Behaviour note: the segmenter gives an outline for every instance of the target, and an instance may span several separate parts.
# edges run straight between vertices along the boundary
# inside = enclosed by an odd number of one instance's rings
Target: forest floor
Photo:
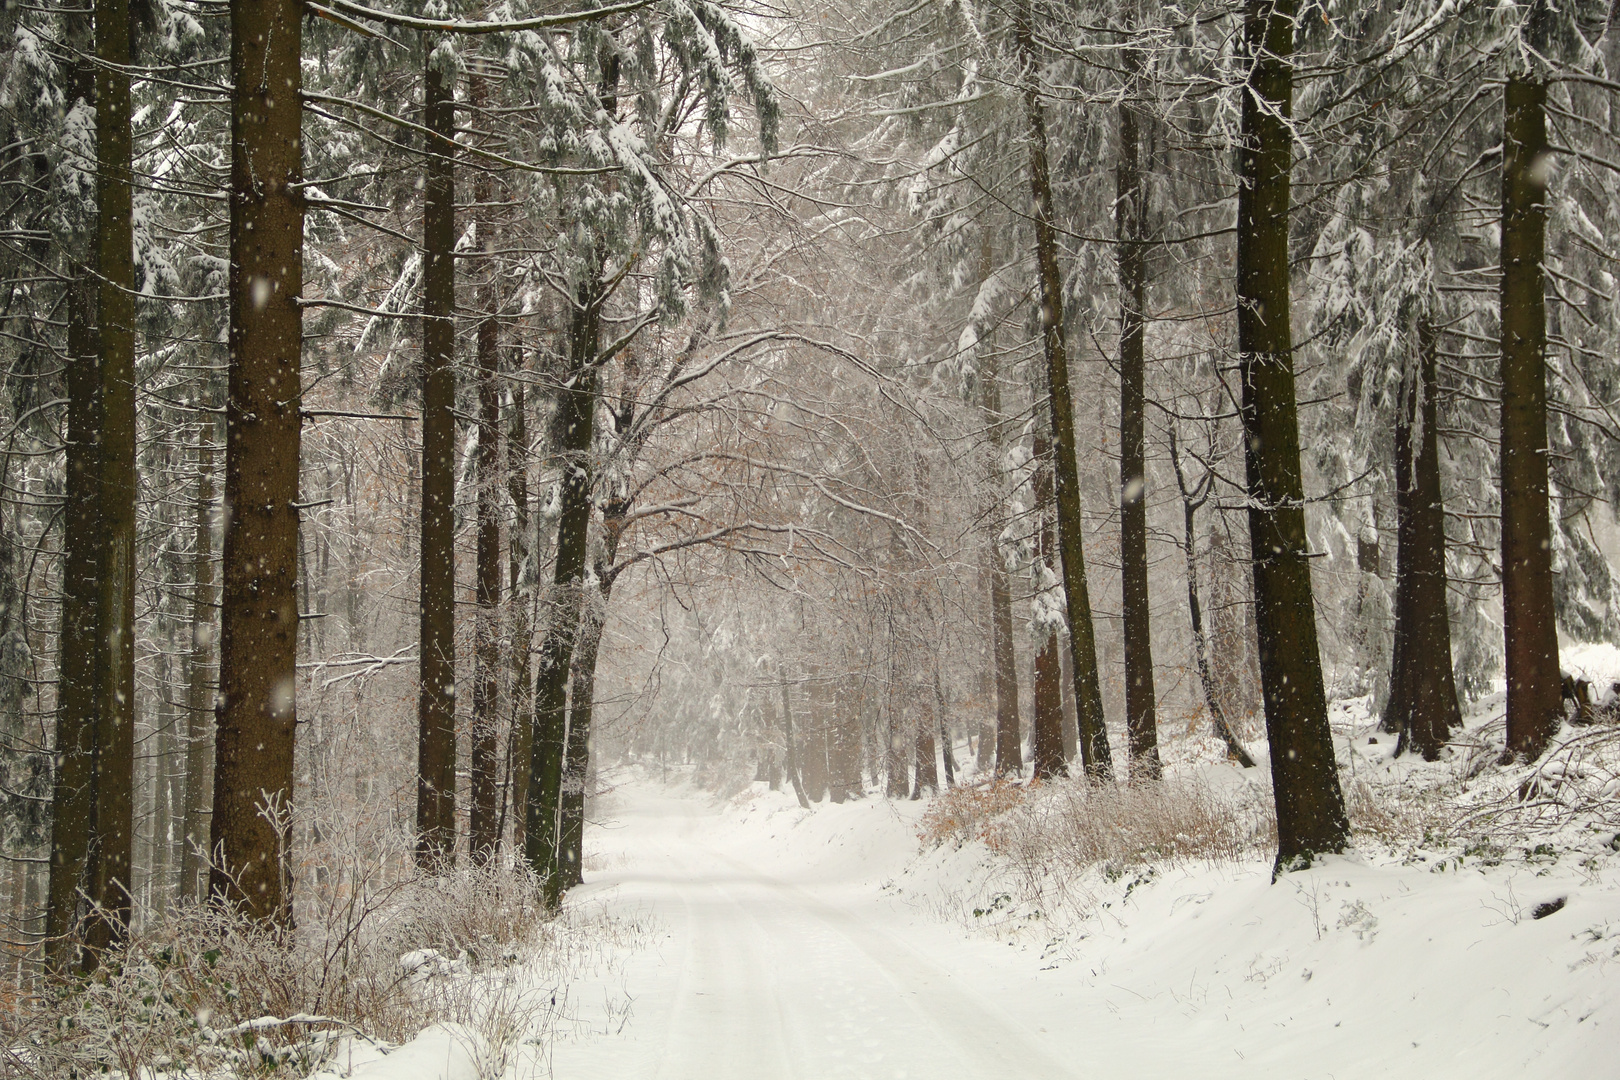
[[[1036,898],[984,842],[921,844],[926,803],[865,799],[801,810],[791,795],[757,784],[728,800],[624,771],[601,802],[588,841],[588,883],[575,902],[603,905],[652,928],[652,941],[601,983],[572,986],[573,1022],[560,1025],[551,1050],[553,1075],[573,1080],[600,1078],[801,1078],[1292,1077],[1612,1077],[1620,1066],[1620,867],[1579,852],[1436,844],[1430,850],[1378,848],[1271,881],[1266,857],[1103,869],[1061,894]]]

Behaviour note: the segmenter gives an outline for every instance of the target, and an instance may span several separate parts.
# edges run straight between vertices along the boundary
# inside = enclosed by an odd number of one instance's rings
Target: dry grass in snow
[[[0,1075],[46,1080],[102,1073],[132,1077],[162,1075],[201,1078],[342,1076],[419,1036],[463,1063],[463,1075],[494,1078],[508,1075],[521,1060],[542,1063],[556,1025],[567,1020],[569,979],[582,970],[612,966],[642,931],[636,926],[595,913],[546,917],[530,875],[510,869],[465,869],[446,874],[413,878],[373,890],[330,890],[310,920],[286,937],[206,907],[180,907],[106,956],[93,975],[51,981],[0,1018]]]

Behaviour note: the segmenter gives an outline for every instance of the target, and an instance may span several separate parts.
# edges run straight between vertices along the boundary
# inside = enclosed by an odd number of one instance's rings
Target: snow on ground
[[[730,801],[625,775],[602,801],[588,839],[589,883],[579,898],[653,922],[655,945],[633,958],[613,986],[574,985],[580,1011],[552,1048],[554,1075],[565,1078],[800,1078],[1291,1077],[1610,1077],[1620,1071],[1620,892],[1614,868],[1592,856],[1440,848],[1332,859],[1271,885],[1267,860],[1089,873],[1062,904],[1032,903],[981,842],[924,847],[917,837],[924,804],[867,799],[800,810],[791,795],[755,785]],[[629,995],[630,1009],[590,1010],[617,990]]]

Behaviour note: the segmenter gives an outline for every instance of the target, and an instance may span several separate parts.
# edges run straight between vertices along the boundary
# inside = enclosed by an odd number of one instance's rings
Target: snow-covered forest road
[[[801,812],[786,793],[757,790],[725,805],[706,793],[627,778],[602,800],[587,839],[587,883],[570,901],[640,925],[622,964],[574,981],[551,1054],[552,1075],[567,1080],[825,1080],[1222,1077],[1342,1080],[1352,1077],[1609,1076],[1619,995],[1613,989],[1613,928],[1620,919],[1620,898],[1605,875],[1566,865],[1454,869],[1375,858],[1335,860],[1272,886],[1265,865],[1191,866],[1081,885],[1095,914],[1078,919],[1019,906],[984,872],[982,847],[918,849],[920,804],[870,799]],[[1556,917],[1532,919],[1530,908],[1554,895],[1568,898]]]
[[[1038,1025],[1006,1013],[998,1004],[993,979],[979,979],[970,969],[938,962],[941,947],[959,946],[958,935],[913,925],[861,887],[858,862],[848,862],[849,878],[818,883],[760,872],[719,844],[717,812],[705,797],[682,798],[634,785],[615,793],[612,830],[596,829],[595,840],[609,853],[586,894],[610,898],[616,909],[653,916],[663,942],[627,972],[633,1012],[622,1033],[559,1043],[554,1073],[560,1077],[712,1078],[1025,1077],[1035,1080],[1082,1075],[1065,1064]]]

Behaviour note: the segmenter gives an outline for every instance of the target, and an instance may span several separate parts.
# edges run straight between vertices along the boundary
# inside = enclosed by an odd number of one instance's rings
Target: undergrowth
[[[0,1075],[28,1080],[64,1080],[99,1073],[135,1077],[163,1074],[193,1078],[304,1078],[346,1047],[366,1042],[384,1050],[435,1023],[456,1030],[481,1075],[500,1076],[521,1048],[545,1046],[566,1005],[566,976],[612,942],[613,928],[571,916],[547,917],[532,877],[520,870],[490,868],[416,877],[374,890],[334,890],[338,899],[320,910],[321,920],[285,934],[208,906],[180,905],[102,956],[93,973],[43,979],[0,1017]]]

